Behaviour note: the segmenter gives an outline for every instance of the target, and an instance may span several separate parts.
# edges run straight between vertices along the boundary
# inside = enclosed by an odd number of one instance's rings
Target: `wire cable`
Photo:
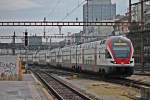
[[[75,12],[73,11],[76,11],[81,5],[82,7],[82,3],[83,5],[85,1],[83,1],[79,4],[77,4],[79,5],[74,8],[61,19],[64,20],[73,13]]]
[[[54,14],[55,11],[58,6],[61,2],[63,0],[57,0],[57,1],[53,9],[52,8],[50,12],[47,16]]]

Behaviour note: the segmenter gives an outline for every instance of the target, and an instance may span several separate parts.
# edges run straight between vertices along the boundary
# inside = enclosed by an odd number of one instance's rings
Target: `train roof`
[[[110,39],[115,40],[120,39],[128,41],[129,41],[131,40],[124,36],[112,36],[107,39]]]
[[[53,48],[55,49],[49,50],[51,51],[55,51],[61,49],[68,49],[73,48],[77,46],[78,47],[82,46],[83,47],[87,45],[91,45],[91,46],[95,44],[96,43],[105,44],[106,41],[112,39],[118,39],[119,38],[124,39],[128,41],[130,41],[127,37],[123,36],[109,36],[108,38],[101,40],[90,42],[80,44],[76,45],[76,44],[71,45],[67,45],[63,47]]]

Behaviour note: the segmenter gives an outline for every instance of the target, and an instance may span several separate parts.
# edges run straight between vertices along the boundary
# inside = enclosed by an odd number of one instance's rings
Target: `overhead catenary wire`
[[[53,15],[56,9],[61,2],[63,0],[57,0],[57,1],[54,7],[52,8],[54,9],[50,9],[52,10],[48,13],[47,18],[49,15]]]
[[[54,9],[51,9],[50,13],[47,14],[47,16],[48,18],[50,14],[51,16],[55,13],[56,9],[61,2],[63,0],[57,0],[57,1],[54,7],[52,8]],[[48,29],[51,30],[51,31],[55,29],[51,27]],[[45,16],[45,18],[46,18],[46,17]],[[45,30],[45,29],[44,28],[44,30]],[[45,33],[44,32],[44,34],[45,34]]]
[[[85,1],[83,1],[80,3],[74,8],[63,17],[62,20],[64,20],[68,17],[73,13],[75,12],[73,11],[76,11],[81,5],[82,7],[82,3],[83,5]]]

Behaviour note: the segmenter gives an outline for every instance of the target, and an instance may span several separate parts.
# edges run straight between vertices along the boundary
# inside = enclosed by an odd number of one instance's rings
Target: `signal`
[[[25,31],[25,46],[28,46],[28,33],[29,32]]]

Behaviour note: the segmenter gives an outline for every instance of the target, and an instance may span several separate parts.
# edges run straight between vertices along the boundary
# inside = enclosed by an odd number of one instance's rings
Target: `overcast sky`
[[[46,16],[47,20],[62,20],[72,9],[77,7],[80,3],[84,1],[85,0],[0,0],[0,21],[8,21],[21,20],[25,21],[32,20],[43,20],[44,16],[45,18]],[[33,33],[37,33],[39,34],[43,32],[43,27],[10,27],[8,30],[8,27],[0,27],[0,34],[3,35],[12,35],[13,31],[16,31],[17,34],[20,34],[23,30],[28,29],[29,32],[33,34]],[[117,7],[117,14],[124,14],[127,10],[128,4],[128,0],[112,0],[112,3],[116,3]],[[63,20],[75,20],[77,16],[79,20],[82,20],[82,15],[83,15],[82,11],[83,9],[81,5],[78,9],[77,9],[65,19]],[[67,32],[77,32],[80,30],[82,30],[82,28],[68,27],[70,28],[63,28],[62,32],[66,33]],[[47,33],[54,33],[58,32],[58,28],[56,27],[47,27],[46,29]],[[133,3],[139,0],[132,0],[132,4]]]
[[[60,20],[68,13],[74,8],[78,6],[78,4],[79,4],[85,0],[0,0],[0,16],[2,20],[6,19],[15,20],[42,20],[46,15],[47,19],[54,20]],[[126,12],[128,5],[128,0],[112,0],[112,3],[116,3],[117,7],[117,13],[120,14],[124,14]],[[76,19],[74,18],[78,17],[82,19],[82,6],[80,6],[73,14],[68,17],[68,19]],[[137,0],[132,0],[132,2],[139,1]]]

